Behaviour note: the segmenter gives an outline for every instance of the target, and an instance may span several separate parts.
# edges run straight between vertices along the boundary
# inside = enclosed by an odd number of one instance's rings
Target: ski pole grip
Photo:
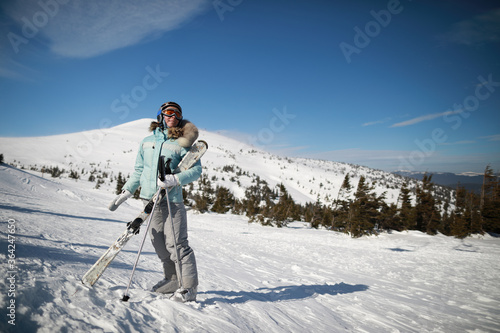
[[[166,175],[172,174],[172,171],[170,166],[172,159],[170,158],[168,158],[165,163],[165,168],[166,172],[165,170]]]
[[[159,179],[164,182],[166,173],[165,162],[165,156],[162,155],[161,157],[160,155],[158,168],[159,172]]]

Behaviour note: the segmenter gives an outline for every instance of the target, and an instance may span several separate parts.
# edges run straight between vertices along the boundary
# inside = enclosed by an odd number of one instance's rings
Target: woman
[[[170,159],[170,168],[174,171],[198,136],[198,130],[195,125],[187,120],[183,119],[181,106],[174,102],[167,102],[161,106],[157,116],[157,122],[152,122],[150,126],[151,135],[142,140],[135,164],[135,171],[123,187],[123,191],[110,205],[110,209],[114,209],[132,195],[140,185],[140,196],[146,202],[153,197],[159,187],[167,188],[175,234],[175,240],[179,257],[183,290],[178,291],[180,285],[175,263],[177,259],[169,216],[168,205],[165,197],[158,203],[152,217],[150,228],[150,236],[155,250],[163,265],[164,278],[153,287],[153,291],[174,295],[180,301],[196,301],[198,278],[195,256],[188,243],[186,210],[183,203],[182,186],[191,183],[199,178],[202,171],[200,160],[191,169],[172,175],[167,175],[164,181],[158,179],[158,161],[161,155],[165,156],[166,161]]]

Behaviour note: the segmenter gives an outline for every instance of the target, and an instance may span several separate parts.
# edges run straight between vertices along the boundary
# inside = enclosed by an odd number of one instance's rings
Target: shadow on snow
[[[50,215],[69,218],[76,219],[91,220],[109,222],[115,222],[124,223],[124,221],[105,218],[92,217],[73,215],[61,213],[54,212],[50,212],[45,210],[39,210],[30,208],[26,208],[8,205],[4,205],[0,205],[0,210],[8,210],[21,213],[32,214],[41,214]]]
[[[60,247],[37,245],[21,242],[16,242],[16,257],[19,259],[27,259],[22,264],[18,263],[20,269],[24,269],[41,272],[44,271],[39,266],[45,263],[49,263],[58,267],[63,267],[68,265],[81,263],[85,265],[82,269],[82,274],[95,263],[108,247],[95,246],[87,244],[80,244],[72,243],[56,240],[46,240],[31,236],[15,236],[21,238],[33,238],[42,240],[51,243],[57,243]],[[130,270],[133,264],[132,259],[130,263],[125,263],[119,259],[120,255],[119,253],[116,259],[111,262],[109,268]],[[98,252],[95,256],[88,253],[81,253],[71,248],[92,248],[103,249],[102,253]],[[1,237],[0,242],[0,248],[7,248],[7,238],[3,232],[0,232]],[[148,251],[142,251],[141,256],[156,256],[156,253]],[[120,253],[137,253],[137,249],[123,249]],[[152,270],[139,267],[135,270],[148,272]],[[41,262],[35,262],[36,258]]]
[[[236,304],[245,303],[250,301],[271,302],[287,301],[303,299],[320,295],[334,295],[354,293],[368,290],[369,286],[360,284],[356,285],[351,285],[343,283],[332,285],[303,285],[283,286],[272,288],[259,288],[254,291],[208,291],[198,293],[200,294],[213,294],[221,296],[219,297],[209,298],[201,303],[205,305],[215,304],[216,302],[223,303]]]

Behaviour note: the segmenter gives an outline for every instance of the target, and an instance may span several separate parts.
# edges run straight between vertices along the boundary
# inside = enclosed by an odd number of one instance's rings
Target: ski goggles
[[[182,114],[177,110],[171,108],[167,108],[167,109],[161,111],[162,115],[169,117],[175,116],[176,119],[181,120],[182,120]]]

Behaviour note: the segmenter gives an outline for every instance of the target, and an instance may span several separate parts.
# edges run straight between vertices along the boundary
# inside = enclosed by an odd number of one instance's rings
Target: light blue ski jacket
[[[140,197],[147,200],[151,199],[158,189],[157,183],[158,175],[158,161],[161,155],[165,156],[165,161],[171,159],[170,167],[173,172],[182,159],[189,151],[190,147],[182,147],[179,143],[177,139],[167,137],[167,130],[163,131],[156,127],[151,135],[143,139],[140,145],[135,164],[135,171],[123,187],[127,191],[134,193],[140,185],[141,188]],[[168,191],[169,201],[176,203],[183,203],[182,186],[190,183],[196,180],[201,176],[202,168],[201,161],[197,161],[194,166],[187,170],[176,174],[178,180],[180,185],[173,188]]]

